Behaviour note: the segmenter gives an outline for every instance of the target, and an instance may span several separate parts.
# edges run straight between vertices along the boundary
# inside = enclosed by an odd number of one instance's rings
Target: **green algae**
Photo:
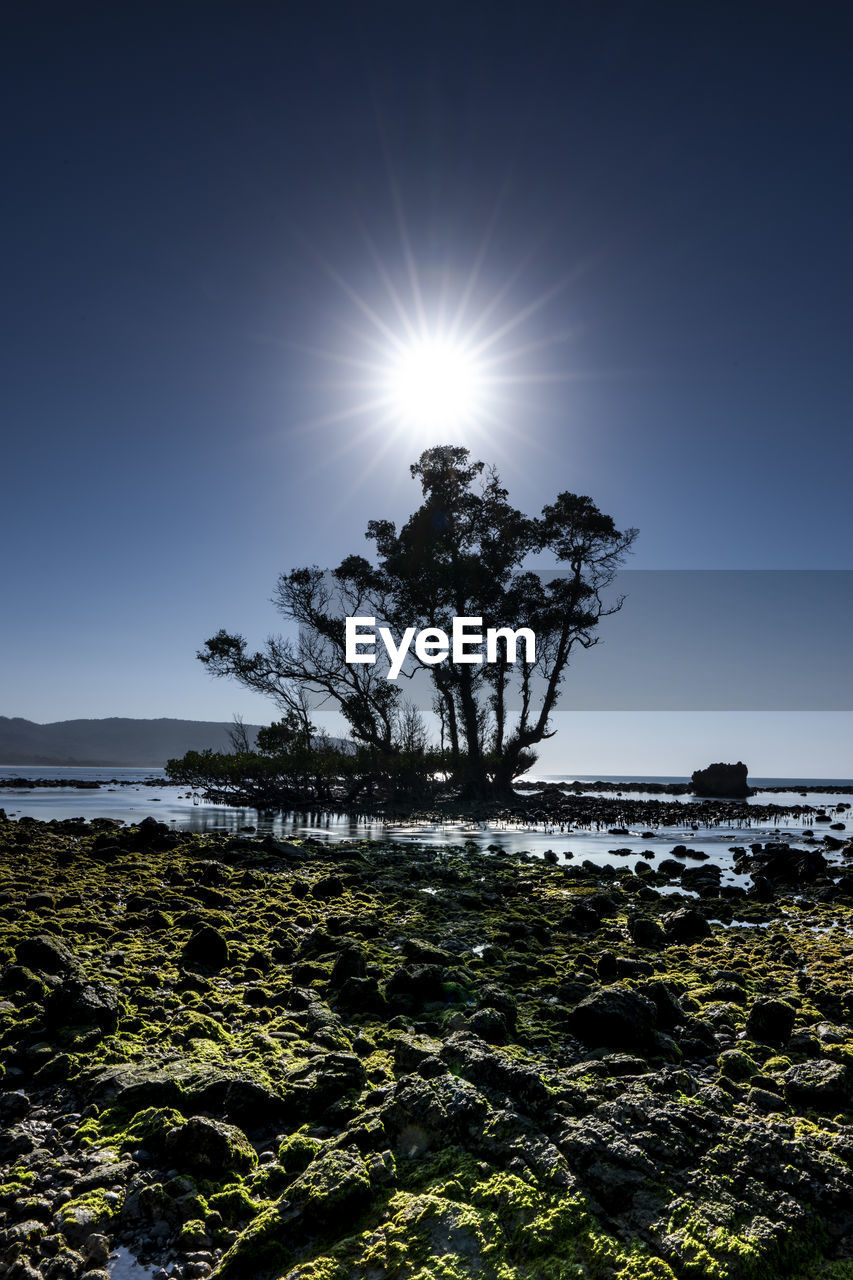
[[[116,1151],[122,1151],[135,1146],[149,1147],[153,1150],[158,1150],[163,1146],[167,1132],[181,1123],[184,1118],[180,1112],[173,1108],[149,1107],[133,1113],[122,1107],[108,1108],[99,1114],[97,1118],[88,1118],[79,1125],[77,1132],[82,1145],[110,1148]]]
[[[282,1280],[349,1280],[348,1274],[345,1268],[334,1260],[329,1258],[322,1257],[305,1263],[299,1264],[288,1271],[286,1277],[282,1277]]]
[[[33,1185],[36,1180],[36,1175],[31,1170],[14,1168],[8,1171],[7,1180],[0,1184],[0,1199],[7,1197],[17,1197]]]
[[[723,1052],[717,1060],[718,1069],[720,1074],[728,1079],[739,1081],[748,1080],[758,1069],[758,1065],[753,1057],[743,1051],[735,1049],[730,1049]]]
[[[322,1145],[317,1139],[309,1136],[306,1125],[291,1134],[280,1144],[278,1151],[278,1161],[285,1173],[295,1176],[304,1171],[321,1150]]]
[[[685,1277],[712,1277],[717,1280],[775,1280],[779,1277],[793,1274],[809,1260],[819,1258],[820,1234],[818,1230],[801,1237],[787,1237],[768,1246],[759,1239],[755,1231],[733,1230],[708,1222],[706,1214],[698,1213],[691,1216],[682,1230],[679,1248],[680,1269]]]
[[[245,1179],[229,1172],[200,1181],[155,1181],[147,1188],[153,1215],[176,1219],[174,1244],[188,1249],[228,1227],[241,1229],[216,1274],[312,1280],[485,1276],[497,1280],[763,1280],[787,1275],[842,1280],[845,1266],[820,1260],[827,1247],[817,1222],[766,1229],[754,1207],[739,1215],[720,1210],[721,1175],[742,1158],[735,1136],[712,1142],[702,1136],[703,1119],[773,1130],[773,1120],[750,1113],[745,1088],[754,1074],[782,1083],[787,1068],[808,1058],[805,1039],[784,1048],[757,1045],[745,1037],[750,1005],[767,990],[796,1009],[796,1034],[812,1035],[820,1056],[848,1065],[851,1057],[848,909],[833,903],[826,913],[847,923],[816,936],[823,907],[790,904],[782,927],[717,931],[711,940],[650,952],[631,943],[626,931],[632,885],[627,878],[583,881],[555,868],[458,851],[448,856],[364,844],[348,860],[316,846],[297,869],[256,848],[233,854],[216,838],[179,837],[173,847],[105,863],[91,857],[92,831],[77,836],[73,861],[63,865],[68,836],[36,825],[25,833],[0,822],[0,860],[10,903],[0,909],[0,952],[9,958],[34,921],[15,905],[30,892],[50,883],[54,916],[38,918],[37,929],[65,939],[86,978],[120,986],[124,1010],[116,1033],[38,1032],[50,982],[35,974],[12,977],[0,1043],[3,1058],[101,1106],[77,1126],[80,1145],[121,1155],[142,1148],[162,1162],[166,1135],[197,1114],[215,1114],[234,1081],[259,1090],[247,1116],[277,1115],[266,1141],[276,1156]],[[595,1123],[620,1104],[648,1115],[659,1083],[686,1130],[677,1140],[699,1179],[685,1197],[683,1172],[666,1150],[640,1184],[650,1207],[643,1222],[602,1210],[593,1180],[559,1184],[576,1159],[538,1155],[531,1140],[493,1117],[539,1098],[535,1126],[558,1142],[561,1123]],[[580,1053],[567,1032],[566,1013],[597,980],[598,953],[606,946],[621,964],[648,966],[619,980],[630,991],[660,981],[695,1021],[692,1043],[681,1031],[622,1058],[591,1048]],[[404,960],[399,944],[408,937],[445,952],[444,977],[429,998],[373,1007],[340,1003],[331,976],[341,939],[356,939],[381,993]],[[383,1094],[423,1068],[424,1100],[438,1109],[440,1079],[455,1080],[459,1096],[492,1113],[487,1126],[430,1131],[426,1148],[409,1133],[382,1119]],[[511,993],[518,1011],[501,1045],[485,1046],[493,1079],[467,1079],[468,1066],[440,1062],[448,1036],[467,1025],[487,983]],[[844,1156],[829,1152],[850,1118],[793,1113],[789,1128],[824,1170],[845,1168]],[[191,931],[204,923],[219,928],[228,942],[228,964],[214,974],[187,971],[180,956]],[[616,904],[592,939],[566,924],[569,910],[607,891]],[[322,1096],[318,1081],[329,1053],[356,1053],[364,1074]],[[122,1210],[93,1190],[63,1208],[111,1228]],[[438,1046],[410,1062],[394,1046],[412,1034]],[[529,1072],[540,1091],[500,1101],[501,1088]],[[332,867],[344,890],[328,902],[312,892]],[[412,866],[439,888],[440,902],[405,883]],[[722,1051],[703,1052],[704,1024],[730,1041]],[[22,1198],[33,1182],[8,1177],[0,1195]],[[779,1168],[793,1187],[801,1173],[792,1151]],[[821,1043],[816,1031],[827,1022],[841,1028],[840,1040]],[[642,904],[652,916],[674,907],[671,899]],[[378,1177],[371,1162],[393,1151]],[[481,957],[469,949],[486,939]]]
[[[182,1225],[177,1241],[179,1247],[187,1251],[191,1251],[203,1247],[208,1240],[205,1222],[203,1218],[189,1219]]]
[[[59,1218],[64,1230],[78,1229],[87,1235],[97,1231],[104,1231],[117,1216],[120,1208],[120,1201],[110,1197],[110,1193],[102,1188],[96,1188],[66,1202],[59,1210]]]
[[[264,1200],[253,1197],[247,1187],[242,1183],[236,1183],[219,1190],[213,1191],[208,1198],[207,1203],[210,1210],[219,1213],[225,1222],[230,1225],[245,1223],[247,1219],[254,1217],[263,1209],[270,1206]]]

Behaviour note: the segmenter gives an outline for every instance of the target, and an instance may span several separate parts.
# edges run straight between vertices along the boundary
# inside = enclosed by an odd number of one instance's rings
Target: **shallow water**
[[[171,1262],[149,1266],[140,1263],[132,1253],[127,1248],[120,1248],[112,1254],[107,1265],[107,1270],[112,1280],[151,1280],[155,1273],[163,1267],[167,1270],[172,1266]]]
[[[371,838],[423,845],[471,844],[480,848],[492,845],[506,853],[539,856],[552,849],[561,863],[589,860],[596,864],[632,867],[638,859],[654,863],[670,855],[676,843],[704,851],[724,872],[723,883],[748,883],[731,871],[731,846],[784,838],[796,840],[815,823],[813,815],[805,821],[781,814],[777,825],[759,822],[694,830],[689,825],[658,828],[652,838],[642,839],[643,826],[628,830],[628,835],[613,835],[605,830],[562,830],[519,823],[388,823],[381,820],[319,811],[261,816],[253,809],[201,803],[184,789],[164,783],[162,770],[17,767],[0,766],[0,777],[78,778],[117,783],[90,790],[56,787],[0,789],[0,805],[10,817],[30,816],[41,820],[104,817],[134,824],[151,815],[184,831],[234,833],[251,831],[280,838],[312,836],[334,844]],[[833,811],[837,804],[853,804],[853,788],[830,796],[811,795],[806,802]],[[802,793],[793,790],[782,795],[758,795],[754,803],[804,804]],[[624,794],[642,798],[642,791],[625,778]],[[813,827],[818,837],[828,828],[823,824]],[[687,857],[685,866],[699,865],[699,860]],[[614,852],[619,849],[631,849],[627,856]],[[847,822],[847,814],[831,815]],[[847,829],[853,835],[853,819]]]

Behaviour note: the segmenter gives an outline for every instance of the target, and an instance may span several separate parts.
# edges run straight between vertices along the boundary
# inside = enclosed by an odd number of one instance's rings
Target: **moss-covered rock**
[[[187,1168],[202,1174],[220,1175],[227,1172],[245,1172],[254,1167],[257,1161],[256,1153],[242,1131],[233,1125],[199,1116],[195,1116],[166,1132],[164,1143],[165,1153],[177,1167]]]
[[[345,1233],[368,1207],[373,1197],[394,1181],[394,1163],[390,1153],[366,1158],[353,1149],[336,1149],[322,1153],[312,1161],[291,1185],[286,1196],[259,1216],[225,1256],[217,1274],[225,1280],[240,1280],[244,1277],[255,1277],[280,1269],[309,1239]]]

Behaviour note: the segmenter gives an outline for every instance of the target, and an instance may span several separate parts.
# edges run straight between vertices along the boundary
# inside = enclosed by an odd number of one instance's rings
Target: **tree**
[[[430,679],[449,775],[468,797],[503,796],[536,759],[533,747],[552,735],[551,720],[574,649],[594,646],[600,619],[621,609],[622,597],[607,601],[605,595],[636,536],[636,529],[623,532],[586,497],[563,492],[536,517],[527,517],[511,505],[496,470],[471,460],[467,448],[443,446],[426,450],[409,471],[421,483],[423,502],[399,530],[389,520],[370,521],[366,535],[376,546],[377,564],[353,554],[328,576],[316,567],[293,569],[278,580],[275,603],[284,618],[299,625],[298,639],[270,638],[262,651],[249,652],[244,637],[220,631],[198,656],[214,675],[234,677],[247,687],[269,695],[307,727],[311,707],[330,702],[342,712],[356,744],[387,760],[426,738],[398,684],[387,679],[388,665],[378,645],[375,665],[348,665],[345,659],[345,617],[370,615],[399,635],[408,627],[452,630],[453,617],[483,617],[485,626],[533,629],[536,637],[536,660],[512,662],[505,647],[496,662],[479,665],[427,664],[412,654],[403,674],[411,679],[422,668]],[[561,570],[550,577],[524,569],[526,560],[535,552],[549,552]]]
[[[240,713],[234,713],[231,726],[228,730],[228,737],[234,754],[248,754],[251,750],[251,744],[248,730]]]

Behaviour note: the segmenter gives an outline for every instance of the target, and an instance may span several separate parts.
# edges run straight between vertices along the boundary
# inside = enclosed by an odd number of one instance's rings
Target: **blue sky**
[[[368,412],[358,359],[382,359],[367,307],[392,329],[401,324],[388,285],[413,315],[412,267],[430,322],[443,297],[455,308],[480,262],[464,321],[509,331],[490,348],[508,377],[486,422],[458,434],[480,457],[496,462],[516,504],[533,512],[563,488],[589,494],[622,525],[641,528],[631,567],[654,569],[851,569],[851,146],[850,17],[842,6],[609,3],[594,5],[157,3],[29,4],[2,17],[4,132],[3,440],[0,712],[44,721],[92,714],[270,719],[272,708],[206,676],[193,653],[221,625],[261,642],[278,624],[270,599],[278,572],[302,563],[333,564],[363,543],[369,517],[405,518],[419,498],[407,466],[434,439]],[[782,730],[757,713],[731,733],[731,756],[754,742],[755,773],[851,772],[839,757],[850,719],[840,712]],[[691,758],[675,769],[673,728],[635,712],[613,733],[589,734],[589,770],[577,764],[577,734],[561,733],[548,750],[581,771],[685,772],[700,762],[702,740],[677,747]],[[815,618],[815,661],[845,642],[824,614]]]

